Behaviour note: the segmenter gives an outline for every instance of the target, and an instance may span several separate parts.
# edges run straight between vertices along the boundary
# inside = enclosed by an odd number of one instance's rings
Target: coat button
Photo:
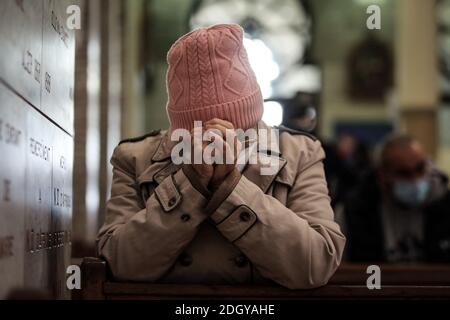
[[[191,265],[193,260],[192,261],[192,257],[190,255],[186,253],[182,253],[178,258],[179,262],[181,265],[186,267]]]
[[[168,203],[168,204],[171,208],[174,204],[175,206],[176,200],[176,198],[174,197],[170,199]]]
[[[189,221],[191,217],[190,216],[189,214],[184,214],[181,216],[181,220],[184,222],[185,222]]]
[[[235,263],[237,267],[242,268],[247,266],[248,264],[248,259],[243,255],[238,255],[234,260]]]
[[[244,222],[248,222],[251,218],[250,214],[248,212],[244,211],[245,212],[241,212],[240,215],[240,220]]]

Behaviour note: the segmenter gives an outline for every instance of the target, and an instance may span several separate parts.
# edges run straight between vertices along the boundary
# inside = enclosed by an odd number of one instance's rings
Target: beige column
[[[75,107],[75,143],[73,215],[73,257],[81,257],[95,254],[95,240],[99,227],[103,224],[106,202],[110,194],[112,169],[109,160],[115,147],[121,138],[122,102],[123,93],[122,88],[122,67],[123,37],[122,30],[123,26],[122,15],[124,2],[120,0],[90,0],[82,2],[83,28],[77,35],[76,76]]]
[[[115,148],[121,139],[122,101],[123,95],[122,86],[122,65],[123,39],[122,35],[123,23],[123,17],[122,13],[125,5],[123,1],[119,0],[102,0],[102,27],[101,79],[101,112],[100,127],[101,137],[99,179],[99,211],[96,225],[101,226],[103,223],[106,210],[106,204],[110,194],[112,179],[112,167],[109,161]]]
[[[146,133],[145,124],[145,111],[143,97],[143,92],[141,88],[140,78],[142,70],[139,69],[139,62],[141,51],[141,34],[143,10],[143,0],[124,1],[124,9],[125,20],[123,33],[124,37],[123,66],[123,104],[121,130],[123,138],[127,138],[140,135]]]
[[[438,103],[438,64],[435,11],[435,0],[399,0],[397,9],[396,44],[396,84],[398,93],[400,112],[400,125],[401,129],[413,135],[421,141],[429,155],[435,158],[438,145],[437,109]]]
[[[81,1],[82,7],[82,28],[77,34],[75,90],[75,138],[73,188],[73,219],[72,252],[73,257],[82,257],[95,254],[94,243],[98,226],[97,221],[99,206],[99,186],[100,142],[99,121],[100,117],[101,49],[101,24],[101,13],[100,0]]]

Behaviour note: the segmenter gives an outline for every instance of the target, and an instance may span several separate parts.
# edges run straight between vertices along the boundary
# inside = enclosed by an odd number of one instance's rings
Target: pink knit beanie
[[[262,117],[263,111],[263,101],[260,89],[253,71],[249,63],[246,51],[243,45],[243,30],[239,25],[231,24],[221,24],[205,28],[197,29],[183,36],[173,44],[168,53],[167,59],[169,67],[167,74],[167,84],[168,98],[167,109],[172,131],[178,128],[192,129],[195,121],[205,122],[213,118],[218,118],[230,121],[236,128],[247,129],[254,126]]]

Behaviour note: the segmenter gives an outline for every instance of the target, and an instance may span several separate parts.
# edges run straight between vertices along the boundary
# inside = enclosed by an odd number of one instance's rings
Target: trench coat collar
[[[171,156],[171,151],[173,147],[175,144],[175,142],[171,141],[170,137],[170,133],[168,129],[162,133],[162,137],[156,150],[156,151],[152,157],[152,161],[155,162],[165,161],[169,159]]]
[[[257,163],[250,163],[244,168],[243,175],[258,186],[265,194],[275,180],[281,182],[285,182],[281,178],[280,173],[287,163],[287,160],[282,157],[279,141],[280,138],[278,132],[273,130],[275,129],[265,124],[262,120],[257,123],[256,127],[259,135],[260,130],[264,130],[268,133],[266,143],[261,143],[262,140],[259,136],[257,144],[258,159]],[[263,164],[269,162],[270,162],[272,167],[268,172],[264,172],[269,168]]]
[[[272,184],[275,179],[280,182],[291,185],[293,181],[289,177],[292,175],[280,174],[280,171],[286,166],[287,160],[282,157],[280,150],[278,133],[275,134],[276,139],[269,140],[264,146],[259,144],[259,138],[257,149],[260,159],[264,159],[255,164],[247,164],[244,169],[242,174],[248,179],[260,187],[262,191],[266,192]],[[160,183],[164,178],[178,170],[181,167],[172,163],[171,158],[171,151],[176,142],[171,141],[169,130],[162,133],[162,137],[156,150],[151,159],[151,164],[138,176],[137,181],[139,185],[148,182],[153,182]],[[262,163],[270,160],[275,169],[266,174],[261,174],[261,169],[265,167]],[[263,121],[259,121],[254,129],[265,129],[270,132],[274,129],[266,125]],[[270,133],[269,137],[273,137]]]
[[[172,163],[171,158],[171,151],[175,143],[170,140],[169,130],[161,132],[162,136],[158,143],[156,150],[150,157],[149,165],[143,172],[138,175],[137,180],[138,185],[141,186],[146,183],[155,182],[158,184],[162,182],[166,177],[174,173],[178,170],[180,166]]]

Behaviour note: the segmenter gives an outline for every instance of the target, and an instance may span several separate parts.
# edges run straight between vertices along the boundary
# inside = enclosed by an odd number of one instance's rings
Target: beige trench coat
[[[111,160],[113,167],[113,182],[104,224],[98,235],[98,254],[106,259],[114,276],[120,280],[144,281],[166,283],[247,284],[253,283],[262,284],[277,283],[292,289],[309,288],[325,285],[340,263],[346,239],[334,219],[323,169],[324,152],[319,141],[303,134],[280,133],[279,154],[272,150],[279,169],[270,175],[260,175],[260,164],[248,164],[242,174],[235,170],[213,195],[201,187],[190,172],[172,163],[170,156],[172,144],[167,130],[147,137],[121,143],[115,150]],[[262,121],[257,126],[268,128]]]

